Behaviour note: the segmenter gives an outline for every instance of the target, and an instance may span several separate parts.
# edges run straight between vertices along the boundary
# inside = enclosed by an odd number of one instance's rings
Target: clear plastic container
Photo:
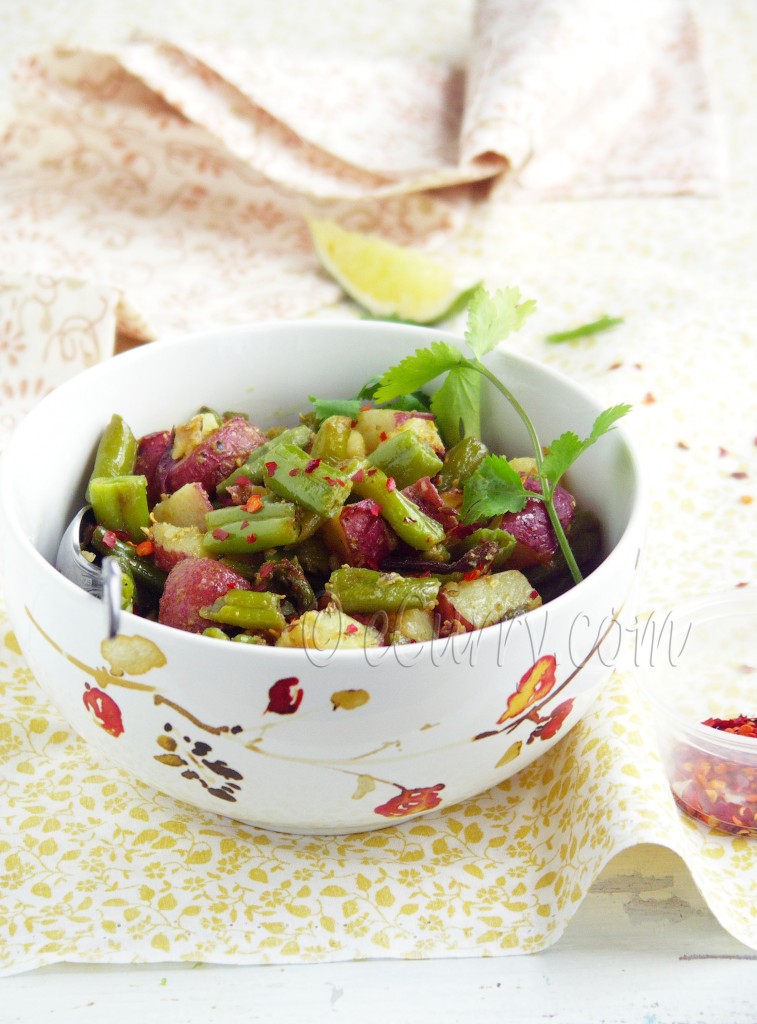
[[[757,719],[757,590],[743,588],[694,601],[664,613],[655,613],[646,624],[639,625],[636,655],[637,674],[642,688],[652,702],[660,750],[674,798],[682,811],[710,826],[737,835],[757,837],[757,738],[731,733],[704,723],[707,719],[729,720],[742,716]]]

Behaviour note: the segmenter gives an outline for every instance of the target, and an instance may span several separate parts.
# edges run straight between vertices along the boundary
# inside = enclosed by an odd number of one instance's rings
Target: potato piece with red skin
[[[194,482],[185,485],[156,504],[152,511],[153,517],[157,522],[168,523],[177,527],[196,527],[200,530],[205,530],[205,515],[212,510],[213,506],[206,491],[201,484]]]
[[[522,510],[516,513],[506,513],[498,519],[497,526],[513,535],[518,543],[507,562],[508,568],[517,569],[528,568],[539,564],[546,565],[551,561],[558,548],[558,542],[544,503],[538,499],[529,499]],[[569,529],[575,515],[575,499],[567,490],[558,485],[555,490],[554,505],[559,519],[564,529]],[[540,493],[541,489],[537,479],[530,477],[524,481],[524,487],[533,492]]]
[[[402,494],[418,506],[423,513],[441,524],[447,533],[458,525],[458,512],[454,507],[444,501],[435,485],[429,477],[422,477],[413,484],[403,489]]]
[[[329,550],[344,564],[359,567],[378,568],[386,557],[397,546],[397,537],[381,517],[379,505],[370,499],[366,499],[343,507],[339,515],[326,522],[321,529],[321,535]]]
[[[208,494],[212,493],[218,484],[244,463],[249,454],[268,440],[267,435],[241,416],[228,420],[170,468],[165,478],[165,490],[170,494],[188,483],[195,482],[200,483]]]
[[[154,548],[153,559],[157,567],[166,572],[170,572],[178,562],[189,557],[202,558],[206,555],[203,545],[203,533],[195,525],[180,526],[165,522],[155,522],[151,531]]]
[[[541,597],[523,574],[518,571],[509,570],[471,580],[444,584],[439,593],[437,609],[441,624],[440,631],[443,636],[461,632],[471,632],[513,617],[537,607],[541,604]]]
[[[207,558],[188,557],[179,561],[169,573],[159,605],[159,623],[193,633],[201,633],[213,623],[199,615],[199,609],[209,605],[232,589],[251,590],[251,584],[237,573],[220,562]]]
[[[147,480],[147,494],[148,504],[151,508],[161,497],[165,490],[166,476],[174,464],[171,454],[174,436],[173,431],[167,430],[156,432],[146,435],[139,439],[134,471],[135,475],[144,475]]]

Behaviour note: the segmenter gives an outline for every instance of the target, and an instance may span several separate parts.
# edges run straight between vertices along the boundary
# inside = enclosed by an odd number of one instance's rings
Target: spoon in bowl
[[[91,506],[84,506],[76,514],[66,529],[60,541],[56,559],[56,567],[63,575],[85,591],[101,598],[105,607],[107,636],[112,639],[119,631],[122,585],[122,569],[116,558],[110,556],[103,559],[101,567],[85,558],[81,548],[81,533],[85,518],[91,510]]]

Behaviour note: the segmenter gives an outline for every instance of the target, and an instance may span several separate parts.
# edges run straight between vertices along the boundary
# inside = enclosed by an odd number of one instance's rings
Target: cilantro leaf
[[[519,512],[533,494],[526,490],[520,476],[510,465],[504,456],[489,455],[481,463],[474,473],[466,480],[463,490],[462,521],[467,524],[506,512]]]
[[[554,488],[577,458],[605,434],[612,430],[616,422],[630,411],[631,405],[621,404],[606,409],[597,416],[589,436],[582,441],[573,431],[566,432],[550,444],[548,452],[542,462],[542,473]]]
[[[593,426],[588,440],[593,443],[613,428],[616,422],[631,411],[632,405],[623,403],[609,408],[600,413],[597,417]]]
[[[478,288],[470,303],[465,339],[476,356],[480,358],[495,347],[511,333],[519,329],[536,308],[536,302],[532,300],[522,301],[519,288],[510,287],[497,291],[493,296],[484,288]]]
[[[624,319],[605,315],[597,320],[577,327],[571,330],[561,332],[557,332],[547,335],[545,340],[550,343],[559,343],[577,339],[605,331],[624,323]]]
[[[431,409],[435,415],[437,427],[446,446],[451,447],[465,436],[481,437],[480,405],[481,383],[482,378],[479,372],[472,368],[461,366],[449,371],[443,384],[431,399]]]
[[[430,396],[420,390],[409,394],[401,395],[391,401],[391,408],[403,411],[430,411]],[[367,380],[356,397],[362,400],[373,400],[380,383],[381,377],[377,375]]]
[[[436,341],[427,347],[419,349],[385,372],[374,395],[375,400],[382,403],[389,402],[397,396],[414,392],[443,373],[466,362],[464,355],[458,348],[446,342]]]
[[[318,399],[312,396],[308,396],[311,403],[313,404],[316,417],[319,423],[331,416],[348,416],[353,419],[357,417],[362,404],[358,399],[350,400],[338,400]]]

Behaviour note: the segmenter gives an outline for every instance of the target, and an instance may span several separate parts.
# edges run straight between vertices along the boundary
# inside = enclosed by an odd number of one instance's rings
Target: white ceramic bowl
[[[624,623],[634,618],[628,601],[643,533],[638,465],[621,429],[610,434],[580,459],[568,480],[581,505],[599,514],[610,554],[595,572],[570,592],[518,619],[452,639],[372,651],[308,652],[221,643],[125,614],[115,646],[105,643],[102,603],[61,576],[52,566],[61,532],[80,503],[99,435],[113,412],[119,412],[139,435],[180,422],[202,405],[246,410],[260,424],[295,420],[310,395],[350,398],[366,379],[437,336],[457,344],[455,337],[409,326],[358,322],[289,323],[221,329],[172,343],[155,344],[119,356],[80,375],[47,397],[21,424],[3,455],[0,510],[5,596],[17,638],[39,682],[74,728],[106,756],[144,781],[188,803],[270,829],[299,833],[345,833],[383,827],[478,794],[526,766],[565,734],[585,713],[612,669]],[[599,409],[594,400],[568,380],[536,364],[505,353],[493,353],[490,362],[528,409],[545,442],[567,429],[587,433]],[[523,427],[501,398],[485,393],[486,440],[507,455],[530,454]],[[304,693],[296,714],[282,715],[269,710],[269,690],[279,679]],[[356,707],[335,706],[334,693],[362,689],[369,699]],[[528,677],[533,700],[517,714],[510,697]]]

